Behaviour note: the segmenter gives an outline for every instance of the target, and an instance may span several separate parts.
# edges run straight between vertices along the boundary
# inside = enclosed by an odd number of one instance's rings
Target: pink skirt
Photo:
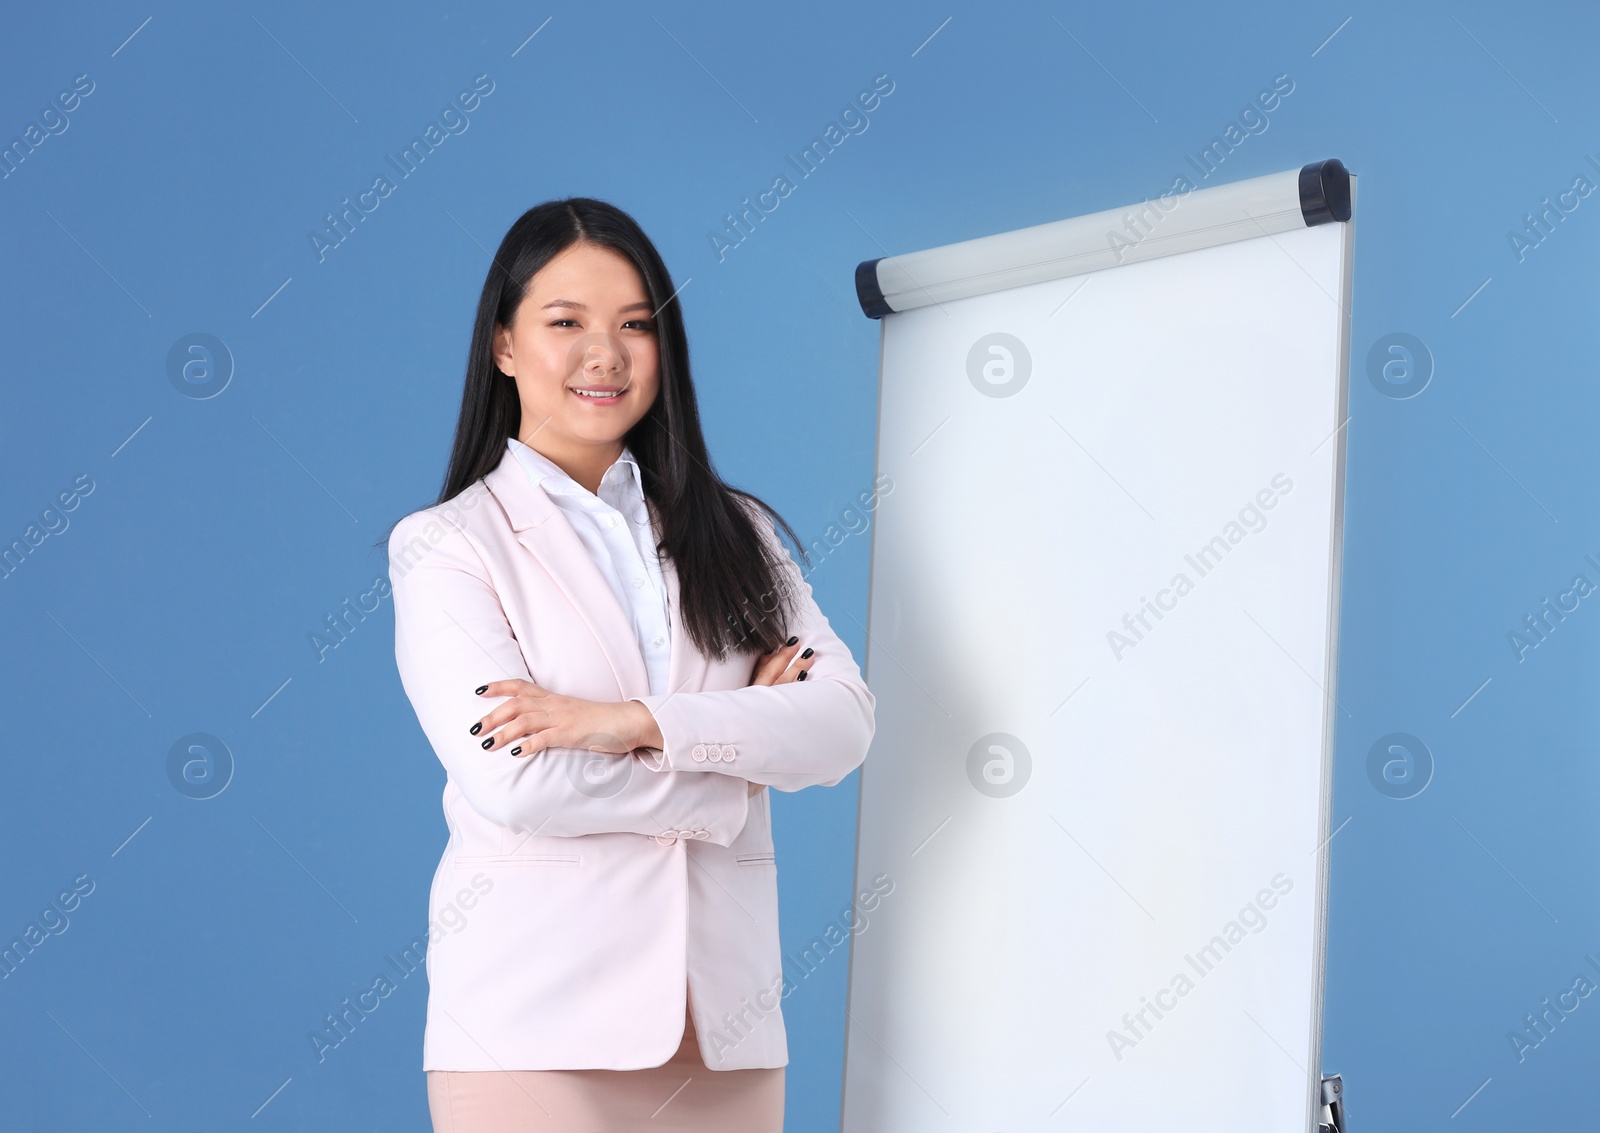
[[[686,1012],[685,1034],[676,1053],[660,1067],[626,1071],[599,1069],[471,1072],[427,1071],[428,1098],[434,1133],[696,1133],[781,1133],[783,1127],[785,1067],[710,1071],[700,1056],[692,1019]]]

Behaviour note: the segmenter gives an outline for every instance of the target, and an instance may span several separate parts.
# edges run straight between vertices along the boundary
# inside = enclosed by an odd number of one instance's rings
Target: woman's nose
[[[621,369],[621,359],[615,352],[597,343],[589,346],[586,350],[583,367],[586,372],[595,373],[606,373]]]
[[[568,374],[583,374],[586,380],[609,384],[616,381],[627,382],[631,371],[631,356],[625,341],[608,333],[600,332],[586,334],[571,344],[567,357]]]

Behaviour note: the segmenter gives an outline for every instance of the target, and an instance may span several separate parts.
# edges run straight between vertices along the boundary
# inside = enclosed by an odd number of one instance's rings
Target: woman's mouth
[[[569,387],[575,396],[586,402],[602,406],[618,404],[628,387],[611,388],[603,387]]]

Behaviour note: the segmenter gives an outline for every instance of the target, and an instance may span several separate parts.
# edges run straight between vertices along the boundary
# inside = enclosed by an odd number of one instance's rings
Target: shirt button
[[[653,646],[660,647],[664,645],[664,639],[662,636],[658,635],[652,639]]]
[[[636,576],[633,581],[634,588],[639,588],[643,586],[645,581],[644,576]]]
[[[617,520],[615,516],[606,516],[606,522],[607,526],[613,528],[616,526]]]

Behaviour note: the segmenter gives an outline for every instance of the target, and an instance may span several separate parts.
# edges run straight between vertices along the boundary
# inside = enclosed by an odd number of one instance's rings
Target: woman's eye
[[[625,327],[633,327],[647,331],[655,330],[655,324],[648,320],[632,320],[624,324]],[[567,318],[551,320],[550,326],[579,326],[578,320]]]

